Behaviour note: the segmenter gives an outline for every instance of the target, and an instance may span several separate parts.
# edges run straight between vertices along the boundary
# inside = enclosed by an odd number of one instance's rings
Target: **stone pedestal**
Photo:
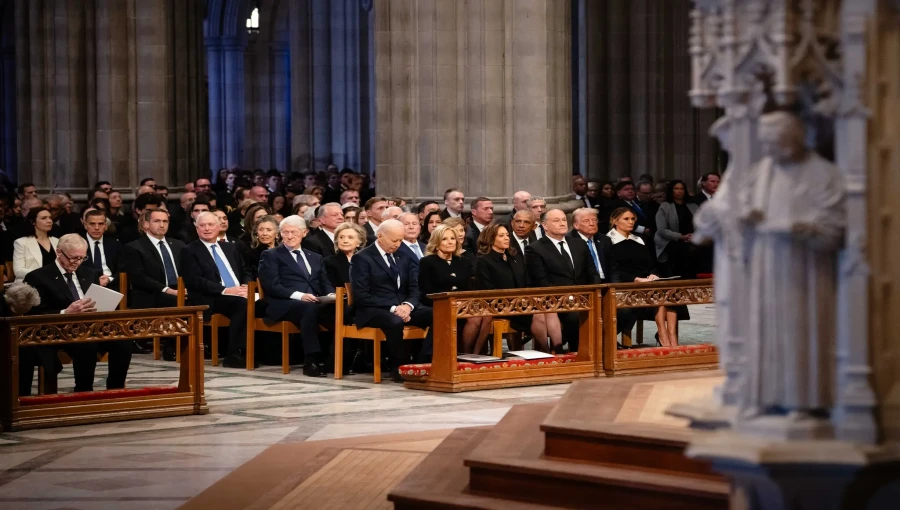
[[[468,196],[485,195],[500,204],[507,202],[516,190],[524,189],[557,203],[569,193],[572,172],[571,113],[571,2],[567,0],[488,0],[472,2],[379,0],[375,2],[376,149],[378,185],[413,200],[440,199],[447,188],[460,187]]]

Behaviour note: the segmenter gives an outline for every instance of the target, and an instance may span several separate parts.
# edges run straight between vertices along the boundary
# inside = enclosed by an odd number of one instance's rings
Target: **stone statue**
[[[796,117],[784,111],[764,115],[759,119],[758,136],[764,157],[751,168],[742,195],[741,210],[749,238],[748,253],[748,329],[745,341],[745,392],[740,407],[743,418],[784,416],[783,424],[820,422],[812,436],[788,430],[789,437],[818,437],[835,400],[835,318],[837,257],[842,245],[846,220],[844,175],[837,167],[806,147],[803,123]]]

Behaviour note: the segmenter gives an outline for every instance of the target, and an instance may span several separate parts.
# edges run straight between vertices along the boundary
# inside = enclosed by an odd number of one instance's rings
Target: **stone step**
[[[544,439],[540,426],[554,407],[553,403],[514,406],[506,415],[465,458],[465,465],[470,468],[469,491],[478,495],[567,508],[609,508],[700,509],[727,508],[729,491],[726,483],[693,475],[689,476],[631,465],[618,465],[549,458],[543,455]]]

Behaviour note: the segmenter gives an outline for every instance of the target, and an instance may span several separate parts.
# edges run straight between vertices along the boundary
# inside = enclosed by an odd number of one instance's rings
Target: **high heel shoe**
[[[655,335],[656,342],[656,346],[659,347],[663,346],[662,345],[659,337],[659,333],[657,332]]]

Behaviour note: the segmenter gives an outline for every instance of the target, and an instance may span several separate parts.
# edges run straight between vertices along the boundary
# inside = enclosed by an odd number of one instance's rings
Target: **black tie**
[[[310,274],[306,267],[305,261],[301,254],[301,250],[293,250],[293,252],[296,256],[300,271],[309,279]]]
[[[77,289],[74,282],[72,273],[65,273],[65,277],[67,281],[67,285],[69,289],[74,300],[77,301],[81,299]]]
[[[392,254],[387,254],[391,274],[395,281],[399,280],[400,275],[398,267],[396,263]]]
[[[102,262],[101,249],[99,245],[99,241],[95,241],[95,244],[93,254],[93,262],[96,268],[102,272]]]
[[[162,257],[167,280],[167,288],[173,289],[177,287],[177,282],[178,280],[174,264],[164,241],[159,241],[159,247]]]
[[[558,242],[562,256],[565,258],[567,264],[573,272],[574,270],[573,262],[565,246],[565,242],[562,241]]]

